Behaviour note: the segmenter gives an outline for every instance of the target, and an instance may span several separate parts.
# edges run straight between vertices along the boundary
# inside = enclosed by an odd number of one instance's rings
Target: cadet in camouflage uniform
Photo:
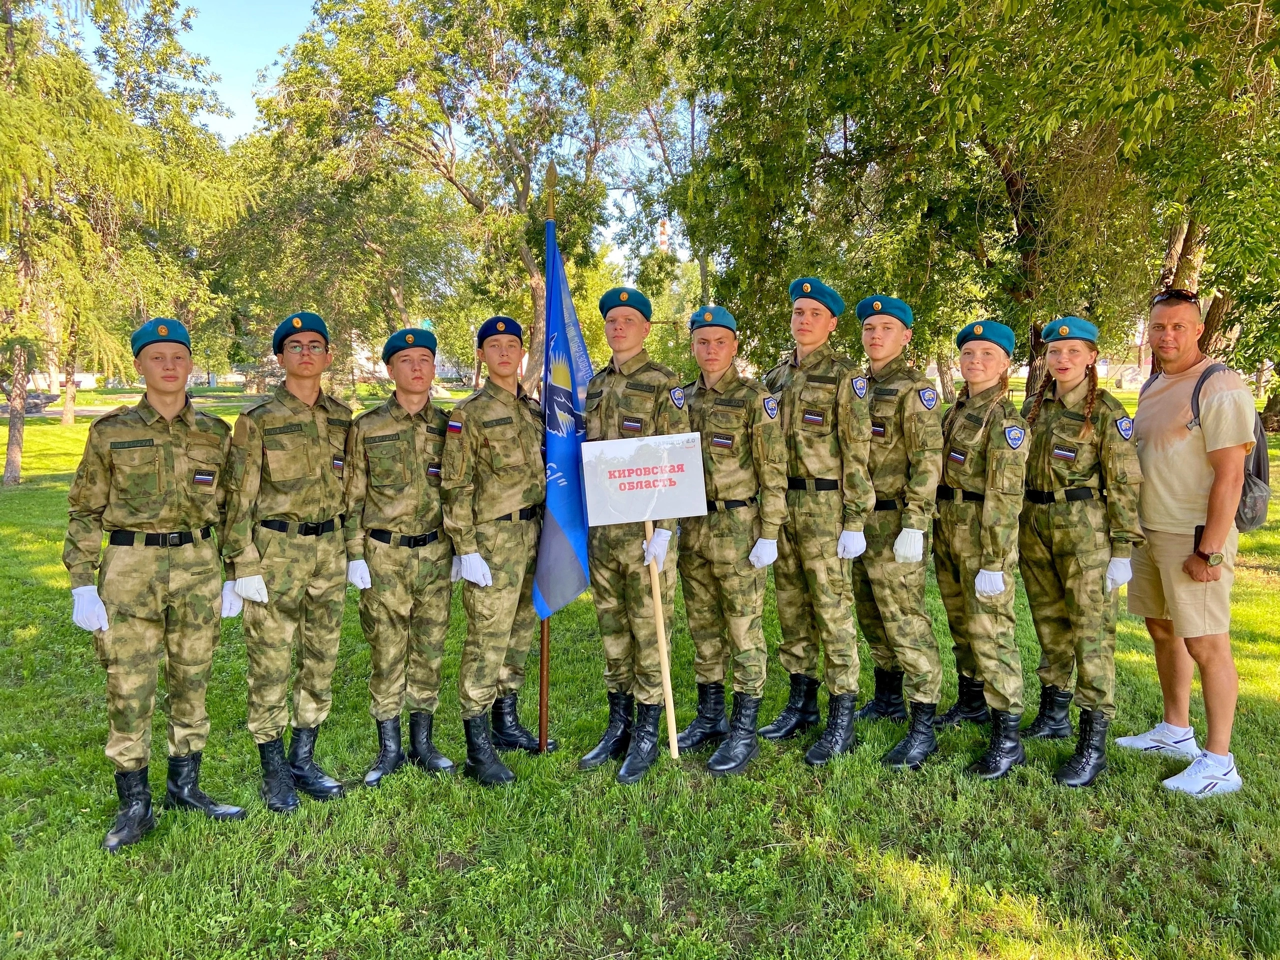
[[[761,625],[768,565],[777,559],[778,532],[786,517],[785,446],[778,419],[778,405],[762,382],[740,377],[734,364],[738,344],[735,318],[721,306],[701,306],[691,319],[692,349],[702,375],[683,389],[692,429],[701,433],[708,515],[683,519],[679,568],[691,636],[694,642],[698,701],[698,716],[678,737],[681,752],[714,742],[720,744],[706,766],[713,775],[740,774],[759,751],[755,727],[766,678],[767,648]],[[733,659],[734,703],[732,728],[725,719],[724,681],[731,652]]]
[[[155,827],[148,781],[151,727],[159,665],[165,665],[169,761],[166,807],[197,810],[217,820],[243,819],[244,810],[212,801],[198,786],[200,763],[210,727],[205,701],[212,656],[219,640],[220,615],[235,616],[239,598],[223,586],[222,569],[212,532],[222,536],[226,517],[224,476],[231,430],[223,420],[194,410],[185,389],[192,366],[189,335],[178,321],[160,317],[142,326],[131,338],[135,369],[146,381],[146,396],[134,407],[122,407],[94,421],[69,496],[69,522],[63,558],[71,578],[75,624],[94,633],[97,656],[107,672],[108,738],[106,753],[114,766],[120,810],[102,846],[114,854]],[[110,542],[103,552],[104,530]]]
[[[968,771],[986,779],[997,779],[1026,760],[1018,732],[1022,711],[1022,667],[1016,640],[1014,608],[1018,518],[1022,505],[1026,452],[1026,424],[1008,395],[1008,371],[1015,344],[1013,330],[992,320],[967,325],[956,338],[965,390],[943,419],[944,452],[942,481],[937,488],[938,513],[933,544],[937,579],[954,645],[960,693],[958,703],[934,724],[939,727],[994,720],[990,747]]]
[[[1067,317],[1047,325],[1043,334],[1049,375],[1038,394],[1023,405],[1030,432],[1025,504],[1020,519],[1019,548],[1021,569],[1042,654],[1038,673],[1042,684],[1040,713],[1024,734],[1035,739],[1070,737],[1071,670],[1077,671],[1075,701],[1080,710],[1080,730],[1075,754],[1054,774],[1057,781],[1069,786],[1088,786],[1106,769],[1105,747],[1107,730],[1114,713],[1116,611],[1108,569],[1110,559],[1129,559],[1134,545],[1144,541],[1137,514],[1141,475],[1133,434],[1133,423],[1122,404],[1097,384],[1097,327],[1081,318]]]
[[[643,522],[592,527],[588,533],[589,571],[606,663],[605,675],[610,711],[608,725],[599,743],[580,760],[579,769],[590,769],[627,753],[616,779],[625,784],[639,781],[658,757],[658,724],[664,705],[648,561],[655,558],[661,571],[661,586],[668,645],[676,578],[676,556],[668,554],[676,520],[657,521],[654,538],[646,543]],[[606,291],[599,304],[613,358],[588,384],[585,409],[586,441],[595,441],[688,433],[689,425],[683,390],[672,371],[651,361],[643,346],[650,328],[651,304],[640,291],[621,287]]]
[[[382,359],[397,388],[385,403],[357,417],[350,432],[346,454],[345,536],[349,581],[360,589],[360,614],[363,631],[371,647],[370,710],[378,730],[379,755],[363,781],[373,788],[404,763],[400,716],[407,700],[410,711],[410,748],[406,759],[430,773],[453,773],[456,766],[433,746],[433,720],[438,701],[441,665],[452,600],[450,573],[453,550],[442,526],[441,477],[447,415],[430,403],[437,339],[429,329],[411,328],[393,333],[382,349]]]
[[[459,670],[459,690],[467,747],[465,773],[487,787],[513,782],[515,777],[493,749],[539,751],[538,739],[519,723],[516,698],[525,676],[525,666],[537,620],[531,600],[546,481],[543,453],[544,427],[540,406],[519,387],[519,371],[524,355],[521,327],[512,318],[497,316],[486,321],[477,333],[478,356],[489,369],[485,385],[456,406],[448,418],[442,477],[445,528],[459,557],[468,627]],[[493,705],[493,732],[491,738],[486,711]]]
[[[778,402],[787,450],[787,517],[781,532],[774,574],[781,631],[780,660],[790,675],[790,696],[779,717],[760,731],[769,740],[789,739],[820,721],[817,702],[819,650],[824,657],[824,673],[829,693],[828,726],[807,752],[805,762],[819,767],[856,746],[853,722],[858,686],[859,663],[847,563],[867,548],[863,531],[874,500],[868,472],[870,424],[864,398],[867,386],[849,359],[835,353],[828,341],[845,306],[840,294],[816,278],[802,277],[791,283],[793,353],[765,376],[765,383]]]
[[[867,550],[853,565],[852,578],[858,620],[867,637],[875,664],[876,696],[855,715],[857,719],[904,718],[904,697],[911,702],[911,726],[908,734],[882,757],[883,764],[902,769],[918,769],[937,748],[933,722],[941,690],[941,666],[938,646],[925,606],[925,542],[941,468],[942,439],[937,391],[923,373],[908,367],[903,352],[912,332],[913,312],[905,302],[888,296],[871,296],[860,301],[855,311],[862,324],[862,342],[870,361],[868,376],[871,424],[870,469],[876,500],[866,528]]]
[[[258,746],[263,772],[262,794],[270,811],[288,813],[298,809],[297,789],[320,801],[341,796],[344,788],[317,765],[313,754],[319,726],[329,713],[346,589],[346,554],[343,539],[345,449],[351,422],[351,408],[322,391],[320,377],[332,362],[326,325],[319,315],[303,312],[285,319],[274,332],[273,347],[286,379],[271,396],[245,409],[235,424],[228,529],[223,555],[236,564],[236,592],[250,603],[244,612],[244,634],[249,663],[248,728]],[[296,657],[293,697],[293,730],[286,764],[282,737],[289,720],[288,685]]]

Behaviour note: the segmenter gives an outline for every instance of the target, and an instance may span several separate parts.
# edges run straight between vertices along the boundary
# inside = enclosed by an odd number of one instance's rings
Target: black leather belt
[[[1093,488],[1072,488],[1056,492],[1051,491],[1047,492],[1028,489],[1025,492],[1025,499],[1035,504],[1051,504],[1060,500],[1065,501],[1082,501],[1095,499],[1101,499],[1099,491]]]
[[[937,501],[985,502],[985,495],[940,484],[937,488]]]
[[[330,533],[342,525],[344,518],[340,517],[317,523],[307,522],[292,523],[279,520],[266,520],[260,521],[260,526],[278,532],[310,537]]]
[[[896,499],[877,499],[874,506],[874,510],[879,511],[899,510],[903,506],[902,502]]]
[[[414,548],[425,546],[440,540],[440,533],[438,529],[422,535],[396,535],[390,531],[379,529],[374,529],[367,532],[370,537],[385,544],[394,544],[399,547]]]
[[[510,514],[493,518],[493,521],[505,521],[509,522],[533,520],[537,518],[538,514],[538,507],[526,507]]]
[[[750,506],[758,501],[753,497],[747,500],[706,500],[708,513],[724,510],[738,509]]]
[[[109,535],[109,543],[114,546],[135,546],[138,542],[138,537],[142,538],[141,545],[156,547],[182,546],[196,542],[197,536],[202,541],[210,538],[212,534],[212,526],[207,526],[195,532],[185,531],[162,533],[145,533],[121,530],[112,530]]]
[[[808,479],[800,477],[787,477],[788,490],[832,491],[837,490],[841,487],[839,481],[834,479]]]

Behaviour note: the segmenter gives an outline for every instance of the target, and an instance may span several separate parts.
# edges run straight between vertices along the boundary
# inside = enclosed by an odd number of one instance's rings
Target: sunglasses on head
[[[1157,304],[1173,301],[1198,305],[1199,301],[1198,295],[1194,292],[1175,288],[1171,288],[1162,291],[1151,298],[1150,304],[1153,308]]]

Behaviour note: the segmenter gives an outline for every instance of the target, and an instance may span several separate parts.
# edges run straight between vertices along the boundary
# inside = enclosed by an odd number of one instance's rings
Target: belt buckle
[[[167,542],[169,546],[181,546],[181,532],[172,532],[167,535]]]

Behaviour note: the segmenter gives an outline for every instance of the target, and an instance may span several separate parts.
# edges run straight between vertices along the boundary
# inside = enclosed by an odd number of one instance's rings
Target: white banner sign
[[[591,442],[582,444],[583,469],[589,526],[595,526],[706,515],[706,502],[700,434],[696,433]]]

